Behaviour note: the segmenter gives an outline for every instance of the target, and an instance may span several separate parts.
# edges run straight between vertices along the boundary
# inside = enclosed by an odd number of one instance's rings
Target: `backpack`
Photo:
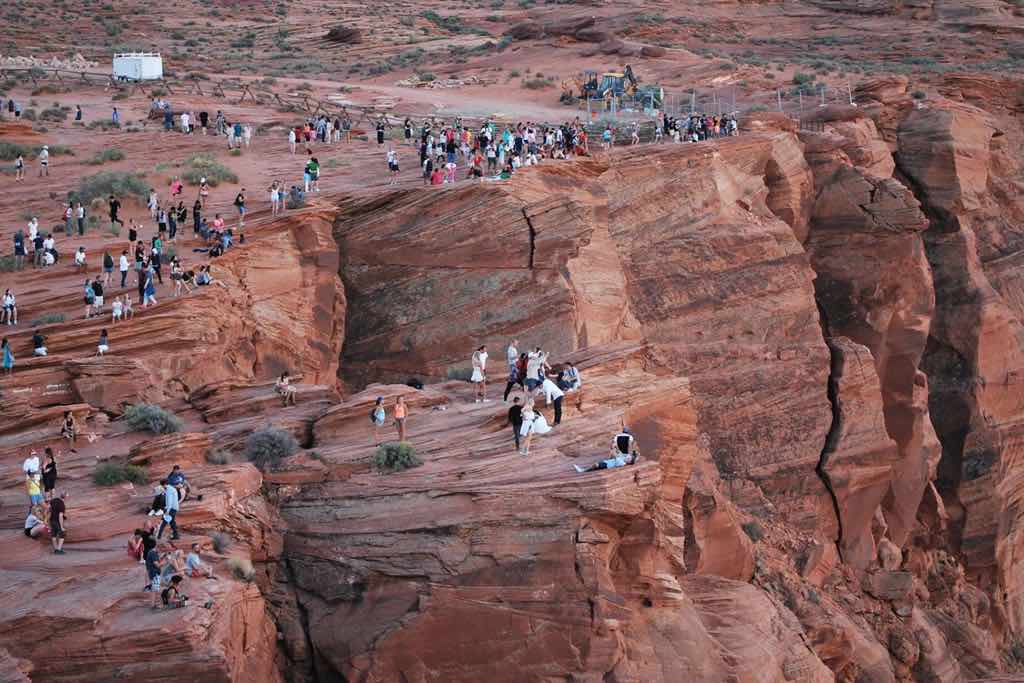
[[[369,413],[369,418],[371,422],[372,423],[376,423],[375,416],[376,408],[373,408]]]

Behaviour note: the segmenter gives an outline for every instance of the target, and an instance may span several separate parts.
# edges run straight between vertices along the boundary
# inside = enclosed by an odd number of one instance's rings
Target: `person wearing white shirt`
[[[40,460],[37,452],[33,450],[30,455],[23,463],[23,471],[26,475],[31,476],[40,472]]]
[[[546,403],[554,405],[554,425],[559,425],[561,420],[562,410],[562,404],[564,397],[564,393],[550,378],[544,378],[542,385],[542,390],[545,396]]]
[[[178,530],[175,519],[179,506],[179,497],[177,488],[169,483],[165,479],[160,482],[164,487],[164,493],[165,499],[163,520],[157,534],[157,539],[160,539],[166,527],[170,525],[172,533],[171,540],[177,540],[179,536]]]
[[[38,234],[38,219],[36,216],[32,216],[31,220],[28,223],[28,228],[29,240],[34,241]]]
[[[180,123],[182,132],[186,134],[190,133],[190,118],[188,112],[183,112],[180,116]]]
[[[512,340],[507,349],[507,361],[510,371],[515,368],[519,356],[518,345],[518,340]]]
[[[488,356],[486,349],[486,345],[482,345],[472,354],[472,371],[471,380],[476,386],[476,402],[486,402],[485,394],[486,386],[486,363]]]
[[[86,253],[84,247],[80,247],[75,254],[75,263],[77,267],[82,268],[86,267]]]
[[[123,251],[119,258],[119,270],[121,278],[121,288],[126,287],[126,281],[129,270],[129,261],[127,251]]]

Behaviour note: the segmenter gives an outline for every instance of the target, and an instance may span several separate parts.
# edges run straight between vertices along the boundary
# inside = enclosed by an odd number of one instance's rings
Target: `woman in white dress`
[[[546,420],[540,411],[534,411],[534,400],[532,394],[527,400],[522,412],[522,424],[520,428],[520,433],[522,445],[520,449],[520,455],[528,456],[533,434],[545,434],[551,431],[551,427],[547,424]]]
[[[488,355],[486,349],[486,345],[482,345],[472,354],[472,372],[471,381],[476,385],[476,403],[485,402],[486,374],[486,363]]]

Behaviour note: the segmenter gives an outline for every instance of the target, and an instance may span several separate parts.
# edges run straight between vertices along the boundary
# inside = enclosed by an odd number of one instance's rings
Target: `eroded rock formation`
[[[20,485],[16,454],[50,439],[63,409],[72,410],[99,442],[81,446],[63,470],[77,503],[75,549],[94,553],[68,573],[52,569],[39,546],[23,544],[0,560],[0,673],[14,680],[104,680],[142,675],[133,654],[147,652],[145,675],[209,680],[382,681],[962,681],[1018,671],[1024,612],[1024,462],[1024,277],[1021,270],[1023,96],[1015,83],[957,75],[941,86],[945,96],[916,107],[903,79],[882,79],[857,88],[858,108],[820,108],[814,132],[768,114],[749,121],[745,135],[708,144],[649,147],[523,170],[512,181],[354,195],[252,230],[247,243],[220,260],[224,285],[142,314],[111,357],[81,359],[96,332],[87,324],[60,326],[50,335],[51,355],[20,366],[0,406],[4,482]],[[136,594],[143,572],[123,559],[122,540],[148,502],[144,487],[97,488],[88,478],[97,458],[140,464],[156,474],[182,463],[205,498],[184,508],[178,521],[194,538],[229,532],[235,545],[215,553],[255,562],[251,583],[229,578],[196,588],[211,604],[185,625],[147,610]],[[501,403],[473,403],[465,380],[473,348],[488,344],[492,382],[504,379],[503,349],[513,338],[581,368],[584,391],[566,397],[563,424],[534,440],[528,458],[516,454]],[[424,466],[384,476],[372,469],[376,434],[366,416],[378,395],[390,406],[399,394],[408,398],[410,435]],[[269,423],[295,435],[301,451],[266,472],[236,460],[250,432]],[[142,399],[163,403],[184,418],[183,432],[153,439],[127,432],[118,418],[125,404]],[[579,474],[570,466],[600,459],[624,423],[635,431],[643,459],[631,467]],[[284,369],[303,376],[297,406],[281,409],[267,382]],[[6,534],[15,534],[21,513],[21,491],[3,495]],[[45,623],[67,634],[58,660],[38,633]],[[151,342],[186,339],[195,352],[179,356]],[[1009,93],[1000,108],[985,105],[994,89]],[[422,391],[404,385],[411,376],[428,382]]]

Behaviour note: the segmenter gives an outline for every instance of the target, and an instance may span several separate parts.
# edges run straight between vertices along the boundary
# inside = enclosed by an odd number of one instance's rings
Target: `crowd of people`
[[[187,598],[182,591],[184,579],[215,578],[212,566],[202,559],[201,543],[193,542],[187,555],[173,543],[180,539],[176,518],[182,504],[192,496],[191,486],[180,465],[174,465],[170,473],[154,487],[154,495],[143,525],[135,529],[127,544],[127,552],[135,561],[145,565],[146,582],[142,591],[154,593],[154,607],[181,607],[187,604]],[[24,535],[31,540],[49,538],[53,554],[63,555],[68,528],[68,491],[57,491],[58,462],[64,452],[45,447],[45,463],[34,448],[22,464],[28,498],[28,511],[24,524]],[[62,437],[74,445],[76,434],[74,417],[68,412],[62,424]],[[167,528],[172,533],[161,548]],[[196,500],[202,500],[202,495],[196,495]]]

